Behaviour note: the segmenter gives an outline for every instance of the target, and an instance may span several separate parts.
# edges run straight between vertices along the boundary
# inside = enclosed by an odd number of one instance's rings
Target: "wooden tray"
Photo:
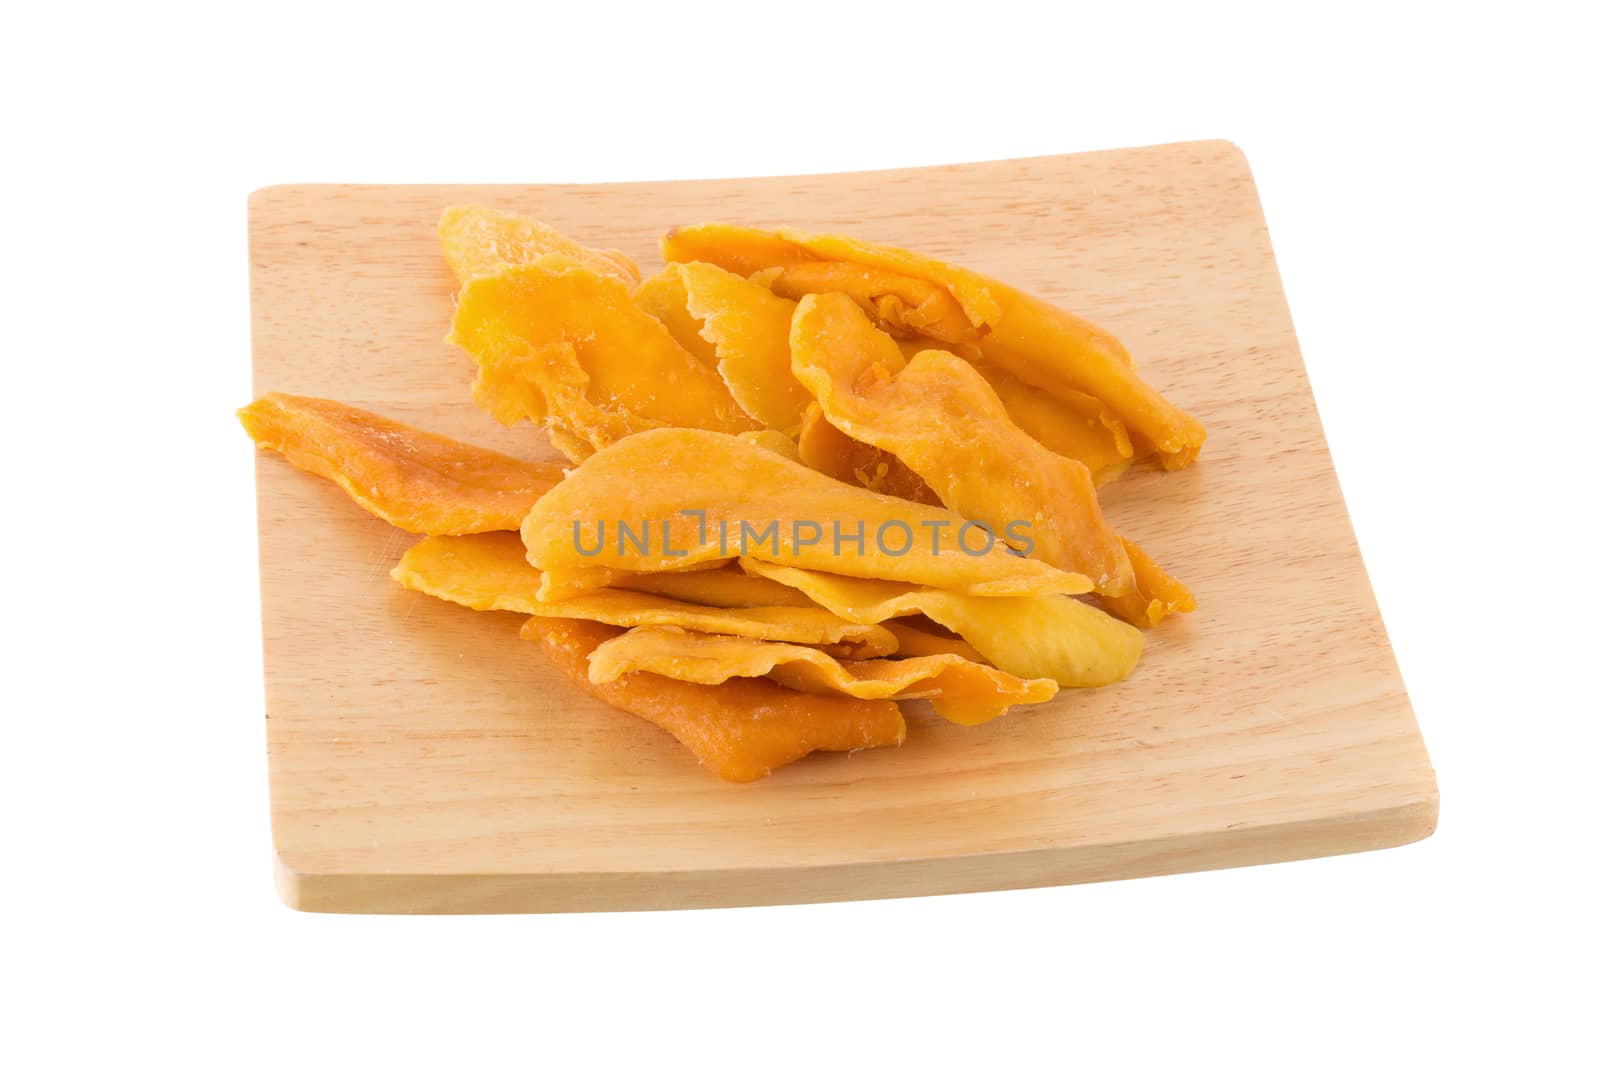
[[[263,453],[257,471],[272,820],[282,898],[301,910],[356,912],[473,912],[682,908],[932,894],[1101,880],[1304,858],[1397,845],[1427,836],[1436,824],[1436,785],[1357,549],[1314,408],[1248,165],[1233,145],[1205,142],[1006,162],[822,176],[590,186],[280,186],[257,191],[249,205],[255,388],[329,396],[518,455],[552,455],[540,431],[500,429],[469,400],[470,360],[444,344],[454,289],[437,249],[434,223],[445,205],[471,201],[530,213],[593,244],[624,249],[654,270],[658,235],[673,224],[712,220],[848,232],[963,262],[1081,312],[1121,336],[1152,383],[1204,420],[1211,436],[1199,464],[1179,474],[1137,470],[1103,493],[1108,516],[1195,588],[1201,612],[1158,629],[1134,678],[967,730],[912,709],[902,749],[811,757],[749,787],[720,783],[664,732],[582,695],[554,674],[507,614],[479,614],[400,589],[386,574],[413,539],[356,509],[337,489]]]

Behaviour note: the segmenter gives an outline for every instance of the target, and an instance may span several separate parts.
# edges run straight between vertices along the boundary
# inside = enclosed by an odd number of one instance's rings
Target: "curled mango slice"
[[[850,437],[828,422],[819,406],[813,402],[803,417],[797,443],[798,459],[806,465],[838,480],[877,492],[929,505],[939,505],[939,498],[928,485],[896,456]]]
[[[637,306],[618,279],[569,265],[538,261],[467,281],[461,292],[448,341],[469,352],[481,369],[473,394],[499,421],[509,425],[525,419],[544,424],[557,446],[576,461],[629,434],[660,426],[690,426],[733,433],[758,428],[738,407],[716,371],[682,348],[660,322]]]
[[[528,562],[517,537],[503,534],[484,534],[459,537],[429,537],[408,550],[390,574],[405,587],[478,610],[505,610],[544,617],[580,619],[620,626],[665,625],[700,631],[836,647],[844,655],[868,657],[887,655],[897,650],[897,643],[891,632],[874,624],[851,623],[814,604],[731,608],[681,602],[647,592],[604,587],[551,604],[539,601],[540,574]]]
[[[587,621],[533,618],[524,625],[523,636],[538,643],[560,671],[597,699],[661,727],[683,744],[709,769],[729,782],[751,782],[815,751],[850,751],[900,745],[905,738],[905,723],[894,701],[797,692],[764,679],[736,678],[718,685],[700,685],[647,673],[629,674],[599,685],[589,681],[589,656],[619,630]]]
[[[1153,627],[1169,615],[1194,611],[1197,605],[1194,595],[1182,582],[1168,574],[1140,547],[1125,538],[1124,545],[1133,567],[1134,589],[1118,597],[1097,596],[1098,600],[1117,616],[1142,627]]]
[[[870,658],[890,655],[899,647],[892,633],[878,625],[849,622],[816,605],[731,608],[677,602],[656,595],[617,588],[605,588],[553,602],[534,601],[525,605],[530,615],[551,618],[584,619],[623,627],[669,626],[705,633],[745,637],[759,640],[817,645],[851,658]]]
[[[1014,544],[1025,538],[1037,559],[1091,577],[1098,591],[1120,596],[1132,587],[1132,568],[1120,540],[1102,516],[1091,475],[1084,464],[1051,451],[1018,428],[995,393],[971,364],[948,352],[928,349],[904,364],[900,348],[845,295],[828,293],[804,297],[794,316],[790,344],[795,375],[812,391],[828,421],[853,438],[892,453],[925,481],[946,505],[966,518],[982,522]]]
[[[591,249],[534,219],[475,205],[448,207],[440,218],[438,230],[445,258],[460,284],[514,266],[535,261],[549,255],[559,256],[599,273],[610,275],[628,286],[638,285],[640,271],[632,258],[619,251]]]
[[[1124,424],[1101,402],[1087,394],[1071,391],[1055,394],[1026,384],[986,362],[973,364],[1001,401],[1013,422],[1031,437],[1060,455],[1079,461],[1087,467],[1096,486],[1101,486],[1117,479],[1138,456]]]
[[[1068,596],[1002,597],[974,597],[950,590],[925,588],[902,583],[820,573],[743,558],[740,564],[752,573],[789,585],[840,617],[859,622],[877,622],[918,613],[961,636],[991,664],[1021,678],[1050,678],[1063,687],[1093,687],[1118,681],[1133,673],[1145,642],[1139,630]]]
[[[533,503],[564,476],[559,465],[526,461],[427,432],[330,400],[269,392],[237,413],[249,436],[262,448],[278,451],[296,467],[337,483],[361,507],[404,531],[432,534],[458,534],[517,529]]]
[[[702,323],[688,310],[686,293],[681,272],[670,266],[647,279],[632,293],[632,298],[638,306],[660,322],[680,345],[708,366],[715,367],[717,362],[717,347],[700,334]]]
[[[691,324],[700,343],[710,345],[718,370],[741,409],[764,426],[792,436],[811,397],[791,374],[788,343],[789,325],[795,304],[760,285],[709,263],[672,264],[647,283],[648,294],[635,298],[660,318],[681,344]],[[672,305],[681,299],[681,308]]]
[[[605,684],[630,673],[642,671],[706,685],[716,685],[731,678],[767,677],[786,687],[812,693],[837,693],[862,698],[929,699],[937,714],[961,725],[977,725],[1002,715],[1014,705],[1042,703],[1054,697],[1058,686],[1048,679],[1025,680],[956,655],[935,655],[907,659],[842,662],[810,647],[656,627],[639,627],[606,641],[589,658],[589,679],[596,684]]]
[[[568,585],[570,577],[603,568],[641,572],[676,570],[713,560],[747,556],[841,574],[893,578],[985,595],[1088,592],[1093,583],[1080,574],[1059,570],[1039,560],[1012,555],[996,543],[980,554],[955,548],[952,541],[963,520],[951,511],[884,496],[841,483],[739,436],[689,429],[657,429],[625,438],[591,457],[537,503],[521,527],[530,562],[546,572],[546,600]]]
[[[908,251],[833,235],[813,235],[787,230],[770,233],[715,223],[674,229],[661,242],[667,261],[703,260],[745,274],[765,271],[763,279],[812,277],[819,287],[827,283],[826,274],[810,264],[816,261],[852,264],[871,270],[851,275],[852,284],[873,280],[883,296],[898,291],[884,282],[884,274],[929,282],[945,290],[960,307],[968,325],[979,334],[976,344],[983,358],[1023,382],[1058,395],[1081,392],[1102,401],[1143,445],[1156,452],[1169,470],[1186,466],[1197,456],[1206,436],[1202,426],[1139,378],[1123,345],[1106,331],[1066,311],[982,275]],[[932,338],[951,331],[946,323],[935,333],[919,330]],[[802,286],[793,282],[786,287],[789,296],[797,295]],[[910,325],[903,317],[892,325],[901,330]],[[863,303],[875,310],[878,304],[869,296]],[[855,298],[860,288],[847,288]]]
[[[765,274],[762,281],[776,293],[796,302],[807,294],[837,292],[846,294],[873,317],[880,327],[896,337],[920,336],[954,344],[978,342],[982,332],[968,320],[959,302],[945,289],[930,281],[856,263],[833,261],[815,261],[777,267]]]
[[[779,583],[747,573],[734,564],[705,570],[646,573],[615,572],[607,583],[615,587],[654,594],[675,600],[718,607],[755,607],[806,606],[812,603],[803,593]]]
[[[983,662],[983,656],[964,639],[947,633],[936,633],[915,623],[915,618],[904,620],[886,619],[880,624],[894,635],[898,644],[897,656],[904,658],[921,656],[952,655],[977,662]]]

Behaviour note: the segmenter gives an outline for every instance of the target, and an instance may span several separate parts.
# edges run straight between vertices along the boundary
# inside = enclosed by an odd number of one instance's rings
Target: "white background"
[[[718,11],[663,3],[640,15],[450,5],[414,21],[385,8],[346,13],[336,4],[72,11],[37,3],[3,16],[4,402],[4,894],[7,1063],[122,1059],[143,1045],[176,1062],[295,1062],[755,1060],[1301,1062],[1524,1055],[1532,1062],[1595,1061],[1594,879],[1596,370],[1595,33],[1555,7],[1288,5],[1104,13],[1111,6],[749,4]],[[284,181],[557,181],[749,175],[969,161],[1214,137],[1235,140],[1251,160],[1343,487],[1440,782],[1443,815],[1435,838],[1393,852],[1137,882],[936,899],[695,913],[414,919],[301,915],[279,905],[270,887],[250,449],[231,412],[250,398],[244,201],[251,188]]]

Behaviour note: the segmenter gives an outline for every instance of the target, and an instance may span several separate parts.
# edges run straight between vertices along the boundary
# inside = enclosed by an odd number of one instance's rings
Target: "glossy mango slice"
[[[563,477],[563,468],[555,464],[526,461],[427,432],[330,400],[269,392],[237,413],[248,434],[262,448],[279,452],[296,467],[337,483],[359,506],[399,528],[415,533],[454,534],[517,529],[535,501]]]
[[[934,506],[940,505],[939,498],[921,477],[913,472],[896,456],[850,437],[828,422],[819,406],[813,402],[804,414],[797,442],[797,458],[806,465],[838,480],[880,493]]]
[[[976,597],[949,590],[815,572],[743,558],[741,565],[752,573],[789,585],[840,617],[865,623],[922,615],[964,639],[992,665],[1021,678],[1050,678],[1063,687],[1093,687],[1118,681],[1133,673],[1145,643],[1139,630],[1068,596]]]
[[[700,631],[827,646],[850,656],[870,657],[891,654],[898,648],[894,636],[878,625],[851,623],[813,604],[729,608],[682,602],[652,593],[604,587],[551,604],[539,601],[540,573],[527,562],[517,537],[503,534],[484,534],[460,537],[429,537],[408,550],[390,574],[405,587],[478,610],[505,610],[543,617],[581,619],[620,626],[651,625],[675,626]]]
[[[1088,592],[1093,584],[1082,575],[1060,570],[1039,560],[1015,556],[996,545],[980,556],[952,549],[950,533],[963,521],[953,512],[880,495],[839,482],[739,436],[689,429],[658,429],[630,436],[595,454],[541,499],[525,520],[521,531],[530,562],[546,572],[546,597],[598,567],[647,573],[685,568],[711,560],[748,556],[841,574],[893,578],[984,595]]]
[[[895,292],[881,281],[883,273],[936,284],[954,298],[969,325],[981,335],[975,343],[985,359],[1019,380],[1057,395],[1082,392],[1103,402],[1145,448],[1156,452],[1169,470],[1185,466],[1197,456],[1206,434],[1198,420],[1171,404],[1137,375],[1125,348],[1111,334],[1079,317],[988,277],[905,250],[834,235],[815,235],[792,231],[765,232],[716,223],[673,229],[662,241],[663,256],[670,261],[702,260],[745,274],[763,271],[766,279],[782,276],[805,279],[807,270],[825,282],[813,261],[853,264],[875,271],[854,277],[876,279],[885,296]],[[797,295],[802,286],[792,283],[785,287],[789,295]],[[894,328],[906,327],[903,318]]]
[[[563,675],[598,699],[663,728],[687,748],[710,770],[730,782],[752,782],[815,751],[854,751],[902,744],[906,726],[895,701],[797,692],[761,678],[735,678],[718,685],[699,685],[648,673],[629,674],[599,685],[589,681],[589,657],[601,644],[621,633],[616,628],[579,620],[532,618],[523,626],[523,636],[537,643]]]
[[[466,350],[481,368],[474,397],[507,426],[525,419],[545,425],[553,442],[576,462],[630,433],[661,426],[685,426],[733,432],[759,428],[740,410],[716,371],[682,348],[660,322],[638,307],[618,279],[585,269],[539,261],[470,280],[462,288],[448,341]]]
[[[1024,680],[956,655],[936,655],[906,659],[841,662],[811,647],[656,627],[639,627],[606,641],[589,658],[589,679],[596,684],[611,682],[627,674],[641,671],[711,686],[733,678],[767,677],[789,688],[816,693],[835,693],[862,698],[929,699],[936,713],[962,725],[979,725],[1007,712],[1013,705],[1044,703],[1057,693],[1057,684],[1047,679]]]
[[[1119,596],[1132,588],[1132,568],[1120,540],[1102,516],[1092,478],[1085,465],[1051,451],[1017,427],[994,391],[970,363],[948,352],[929,349],[905,364],[899,347],[842,293],[805,296],[794,315],[790,344],[795,375],[811,390],[827,420],[849,436],[895,455],[930,486],[944,504],[965,518],[986,524],[990,530],[1047,563],[1091,577],[1098,591]]]
[[[438,230],[445,259],[461,284],[506,268],[536,261],[548,255],[559,256],[599,273],[610,275],[630,287],[639,283],[640,273],[635,262],[621,251],[592,249],[531,218],[476,205],[447,207],[440,219]]]

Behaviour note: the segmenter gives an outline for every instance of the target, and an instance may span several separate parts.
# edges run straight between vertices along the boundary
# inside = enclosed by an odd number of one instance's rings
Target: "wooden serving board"
[[[1172,475],[1139,468],[1102,493],[1108,516],[1196,590],[1201,611],[1157,629],[1133,678],[966,730],[910,705],[908,742],[901,749],[812,756],[752,786],[719,782],[663,731],[588,698],[552,672],[509,614],[473,612],[400,589],[387,572],[414,539],[365,514],[331,486],[262,453],[257,471],[272,820],[282,898],[298,909],[354,912],[560,911],[723,906],[960,892],[1111,879],[1295,859],[1398,845],[1429,835],[1437,818],[1436,784],[1359,555],[1316,414],[1247,162],[1231,144],[1207,142],[1005,162],[825,176],[582,186],[278,186],[255,193],[249,207],[255,388],[333,397],[444,433],[531,458],[553,455],[539,430],[498,428],[469,398],[470,360],[444,344],[454,287],[437,249],[435,222],[445,205],[471,201],[532,214],[591,244],[624,249],[653,271],[659,235],[672,225],[711,220],[845,232],[934,254],[1013,282],[1105,325],[1125,341],[1148,380],[1206,423],[1211,436],[1198,465]]]

